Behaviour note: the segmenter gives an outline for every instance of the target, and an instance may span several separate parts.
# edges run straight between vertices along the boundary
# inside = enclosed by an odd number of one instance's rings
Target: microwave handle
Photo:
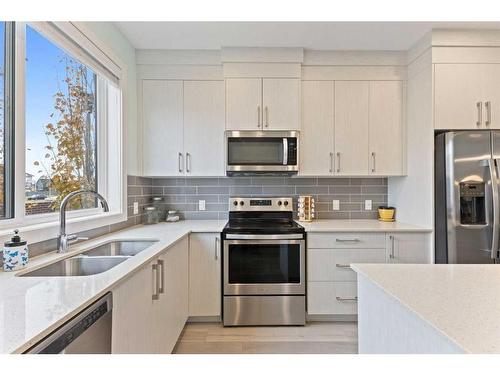
[[[288,138],[283,138],[283,165],[288,165]]]

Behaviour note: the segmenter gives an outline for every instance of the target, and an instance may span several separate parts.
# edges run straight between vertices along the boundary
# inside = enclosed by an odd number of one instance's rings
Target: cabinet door
[[[148,176],[177,176],[183,174],[183,167],[180,167],[180,156],[183,152],[183,81],[142,80],[142,139],[143,175]]]
[[[369,148],[370,166],[369,173],[375,175],[401,175],[403,171],[403,151],[404,147],[403,138],[403,86],[401,81],[370,81],[369,104]]]
[[[184,144],[185,160],[186,166],[185,171],[187,176],[224,176],[224,85],[223,81],[184,81]]]
[[[337,81],[335,84],[335,145],[335,170],[337,174],[344,175],[368,175],[368,131],[369,109],[369,82],[363,81]]]
[[[484,65],[478,64],[436,64],[434,69],[434,127],[437,129],[471,129],[486,128],[485,121],[484,111],[479,111],[476,104],[485,100],[481,81],[481,77],[483,73]],[[481,116],[482,118],[480,125],[476,124]]]
[[[334,81],[304,81],[302,84],[302,118],[300,138],[300,175],[329,175],[333,172],[334,152]]]
[[[158,353],[158,343],[160,339],[158,332],[158,321],[156,311],[160,300],[154,300],[153,296],[156,292],[156,268],[156,259],[155,259],[119,285],[112,291],[113,297],[112,347],[112,353],[125,354],[139,354]]]
[[[225,80],[226,94],[226,130],[258,130],[262,129],[262,79],[258,78],[243,79],[237,78],[229,78]]]
[[[168,250],[160,258],[163,263],[164,270],[163,279],[164,292],[160,297],[159,321],[163,322],[161,328],[161,339],[162,353],[171,353],[173,350],[187,320],[188,316],[188,239],[185,237]]]
[[[431,263],[431,250],[430,235],[427,233],[387,233],[387,257],[389,262],[394,263],[405,263],[424,264]]]
[[[199,316],[204,317],[215,316],[219,316],[221,312],[221,272],[220,249],[220,233],[196,233],[190,235],[189,246],[189,316]]]
[[[263,118],[264,130],[300,130],[300,79],[263,79]]]
[[[483,87],[483,101],[484,110],[483,114],[484,128],[500,129],[500,64],[482,64],[481,86]],[[490,121],[487,125],[486,121]]]

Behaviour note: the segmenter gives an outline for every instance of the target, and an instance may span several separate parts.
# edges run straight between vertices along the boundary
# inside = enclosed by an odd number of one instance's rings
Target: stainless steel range
[[[305,272],[305,229],[293,221],[293,207],[292,198],[260,197],[258,198],[230,198],[229,220],[222,233],[223,243],[223,322],[225,326],[256,325],[305,325],[305,293],[306,289]]]

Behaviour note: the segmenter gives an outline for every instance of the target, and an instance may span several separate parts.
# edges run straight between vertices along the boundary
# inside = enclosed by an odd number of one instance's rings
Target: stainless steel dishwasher
[[[111,354],[112,322],[112,294],[108,293],[69,321],[42,340],[26,352],[28,354]]]

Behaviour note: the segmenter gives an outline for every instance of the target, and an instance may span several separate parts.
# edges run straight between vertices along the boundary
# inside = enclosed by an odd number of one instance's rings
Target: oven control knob
[[[235,201],[233,202],[234,206],[237,206],[239,204],[237,203],[239,202]]]
[[[282,205],[282,201],[278,201],[277,203],[279,207],[280,206]]]
[[[240,201],[239,203],[241,207],[242,206],[244,205],[244,201]]]
[[[287,206],[288,206],[289,202],[288,201],[284,201],[284,205]]]

